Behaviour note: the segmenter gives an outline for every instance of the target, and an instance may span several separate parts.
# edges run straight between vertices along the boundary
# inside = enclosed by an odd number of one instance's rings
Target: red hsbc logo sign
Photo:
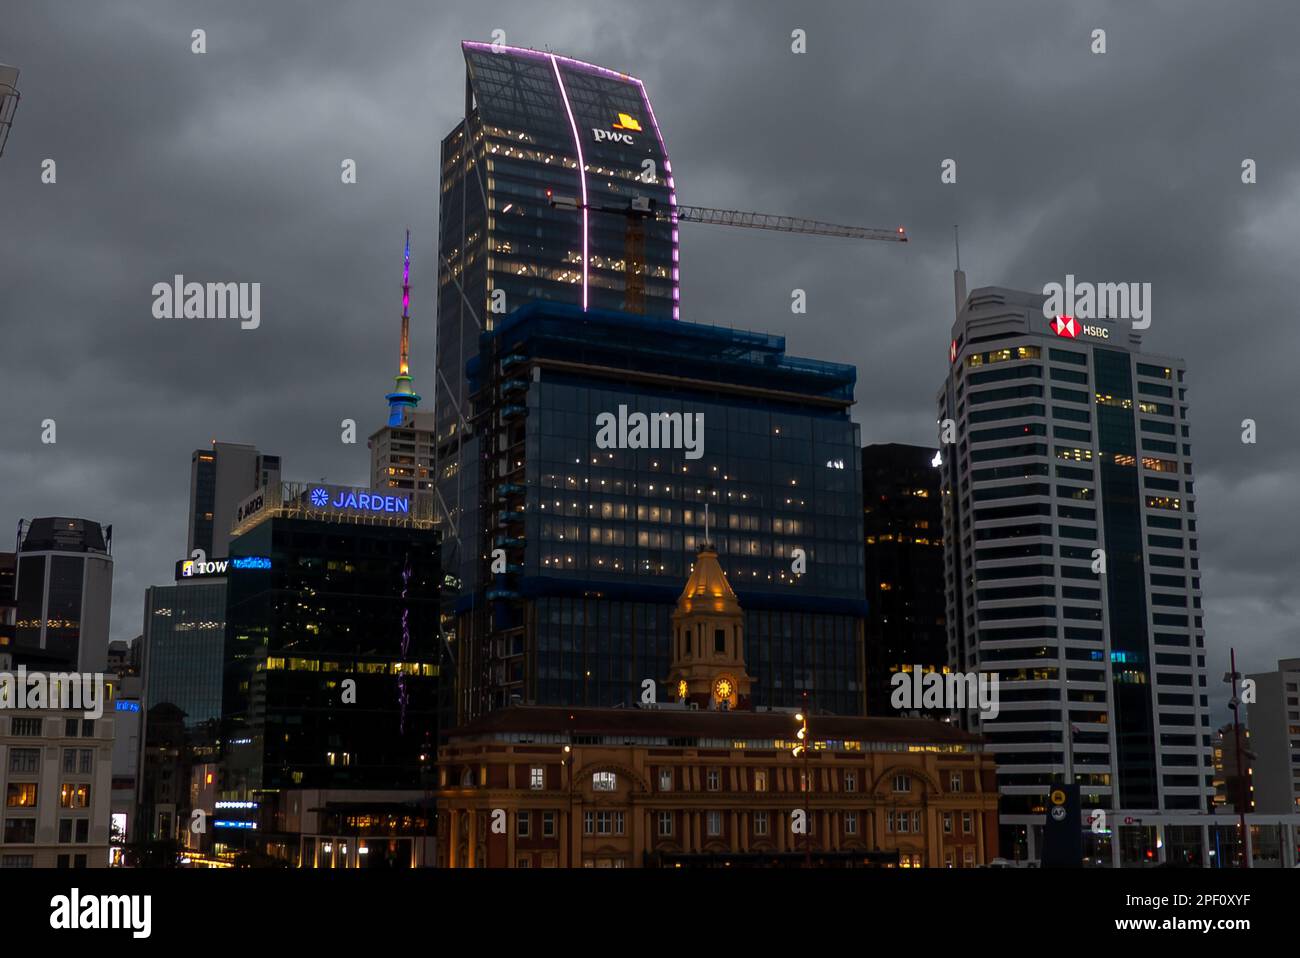
[[[1079,323],[1074,317],[1066,315],[1057,315],[1050,324],[1051,328],[1058,336],[1074,339],[1080,334],[1103,339],[1109,339],[1109,329],[1101,326]]]
[[[1052,330],[1059,336],[1070,338],[1075,338],[1078,334],[1078,325],[1073,317],[1060,315],[1054,318],[1051,323]]]

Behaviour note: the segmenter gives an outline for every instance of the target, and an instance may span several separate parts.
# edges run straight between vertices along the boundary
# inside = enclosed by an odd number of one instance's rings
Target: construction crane
[[[741,211],[678,205],[671,213],[660,210],[655,199],[639,195],[633,196],[626,205],[593,205],[581,203],[576,197],[557,195],[547,189],[547,195],[552,208],[590,211],[623,216],[628,221],[625,236],[625,312],[644,313],[645,281],[645,259],[644,224],[646,220],[677,222],[691,222],[865,240],[885,240],[895,242],[908,242],[904,228],[886,229],[840,225],[802,218]]]

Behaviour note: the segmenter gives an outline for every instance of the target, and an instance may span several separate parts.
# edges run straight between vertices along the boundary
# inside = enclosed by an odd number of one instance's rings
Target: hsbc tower
[[[965,293],[964,274],[958,274],[958,312],[947,348],[949,370],[938,398],[943,503],[949,663],[954,671],[998,673],[1001,709],[993,720],[972,712],[963,721],[983,733],[998,762],[1003,847],[1037,858],[1048,789],[1061,782],[1078,784],[1085,816],[1105,825],[1089,835],[1089,854],[1116,866],[1176,856],[1208,859],[1213,769],[1191,444],[1184,362],[1142,351],[1141,336],[1129,322],[1043,315],[1046,296],[992,286]]]

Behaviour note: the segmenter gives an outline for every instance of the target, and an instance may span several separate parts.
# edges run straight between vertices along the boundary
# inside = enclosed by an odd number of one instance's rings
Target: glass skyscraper
[[[919,666],[925,671],[942,671],[948,662],[944,574],[940,469],[934,465],[934,448],[890,443],[869,445],[862,450],[862,467],[866,594],[868,609],[866,624],[867,694],[868,714],[880,716],[897,715],[891,704],[892,676]]]
[[[849,417],[856,372],[852,366],[789,357],[782,337],[575,306],[534,304],[517,311],[481,340],[479,357],[470,366],[478,433],[489,454],[480,461],[481,535],[485,542],[479,586],[459,598],[458,715],[463,719],[513,703],[631,705],[639,701],[643,681],[667,679],[671,613],[708,523],[720,560],[746,611],[746,659],[755,678],[755,706],[795,706],[806,688],[819,709],[842,714],[861,714],[863,672],[861,626],[864,609],[859,431]],[[631,416],[703,417],[699,448],[645,447],[598,442],[599,418]]]
[[[507,313],[530,302],[547,301],[601,309],[621,309],[625,299],[625,264],[632,242],[643,252],[643,313],[649,317],[678,317],[677,227],[671,218],[676,202],[670,162],[644,86],[636,78],[554,54],[492,44],[464,42],[466,65],[465,115],[442,143],[437,326],[436,446],[438,467],[437,508],[447,550],[447,572],[472,586],[483,544],[477,541],[477,448],[464,369],[477,353],[480,333],[491,331]],[[639,195],[655,202],[663,218],[640,222],[640,240],[630,238],[628,217],[617,213]],[[579,209],[552,208],[549,192],[576,200]]]
[[[328,485],[280,483],[251,506],[241,507],[231,541],[224,665],[222,750],[225,796],[242,800],[258,790],[293,788],[418,788],[436,749],[441,655],[438,615],[441,574],[437,533],[408,493],[390,494]]]
[[[145,710],[166,703],[176,706],[184,713],[184,725],[188,731],[220,719],[227,594],[225,577],[211,577],[170,585],[149,587],[146,591],[143,640],[144,652],[142,671],[145,678]]]
[[[1001,707],[996,718],[978,723],[997,759],[1007,847],[1041,822],[1048,786],[1062,780],[1080,785],[1084,807],[1144,820],[1143,828],[1196,826],[1214,791],[1192,454],[1184,364],[1179,359],[1142,352],[1140,335],[1125,322],[1043,316],[1045,296],[999,288],[982,288],[965,299],[948,344],[950,370],[938,398],[938,420],[954,424],[956,443],[942,446],[949,657],[955,670],[999,673]],[[1137,836],[1127,829],[1124,849],[1164,847],[1155,834]],[[1121,836],[1118,827],[1111,847],[1118,864]]]

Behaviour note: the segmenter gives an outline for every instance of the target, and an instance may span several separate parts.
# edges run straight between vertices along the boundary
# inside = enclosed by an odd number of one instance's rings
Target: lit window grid
[[[1190,465],[1183,469],[1177,468],[1180,463],[1190,463],[1190,457],[1182,447],[1185,443],[1181,434],[1172,437],[1179,445],[1181,454],[1175,461],[1164,458],[1176,454],[1164,449],[1143,458],[1141,475],[1158,472],[1174,473],[1191,480]],[[1167,405],[1168,411],[1157,409],[1155,403],[1144,398],[1139,402],[1141,417],[1159,416],[1170,421],[1175,433],[1181,433],[1176,424],[1186,424],[1185,404],[1175,408],[1171,403]],[[1149,618],[1148,627],[1153,638],[1152,643],[1153,657],[1163,648],[1169,650],[1177,648],[1192,655],[1204,654],[1203,646],[1196,646],[1192,639],[1198,639],[1204,634],[1201,628],[1189,628],[1189,645],[1185,647],[1161,646],[1155,643],[1154,636],[1163,629],[1168,632],[1169,627],[1157,625]],[[971,490],[970,485],[980,489],[998,486],[1013,486],[1035,478],[1030,476],[1018,479],[1008,479],[977,481],[970,482],[971,465],[967,460],[964,464],[964,474],[969,485],[963,487],[963,495]],[[1012,526],[1025,522],[1044,520],[1051,522],[1055,517],[1026,516],[1016,519],[975,521],[973,525],[978,528],[1001,526]],[[1156,712],[1157,732],[1166,726],[1160,725],[1159,712],[1172,713],[1185,711],[1197,716],[1206,710],[1198,706],[1185,709],[1169,706],[1154,704],[1158,697],[1153,695],[1153,708]],[[1068,428],[1080,428],[1080,423],[1062,422],[1044,414],[1027,419],[1009,419],[1000,421],[1009,423],[1023,421],[1042,421],[1053,427],[1062,425]],[[1102,603],[1076,599],[1067,600],[1060,598],[1055,600],[1034,598],[1031,602],[1035,605],[1045,604],[1074,605],[1082,605],[1101,607]],[[1164,554],[1164,549],[1144,543],[1144,566],[1149,578],[1155,568],[1157,575],[1161,567],[1151,565],[1150,558],[1151,553]],[[1063,657],[1066,639],[1037,640],[1037,643],[1048,642],[1058,647],[1059,663],[1061,668],[1072,666],[1077,667],[1080,663],[1072,660],[1068,661]],[[972,539],[971,545],[962,544],[963,558],[963,568],[979,570],[974,561],[974,549],[980,545]],[[1134,415],[1134,429],[1137,445],[1145,452],[1147,448],[1146,442],[1150,439],[1149,430],[1143,430],[1140,419]],[[998,462],[1027,463],[1042,462],[1048,465],[1049,473],[1053,471],[1051,463],[1055,456],[1026,456]],[[1168,607],[1160,604],[1158,598],[1154,604],[1151,599],[1160,595],[1148,580],[1148,613],[1149,617]],[[982,410],[1014,407],[1025,403],[1028,397],[1018,397],[979,407]],[[1087,424],[1087,428],[1093,435],[1093,449],[1088,449],[1086,455],[1062,457],[1056,461],[1062,461],[1068,458],[1092,459],[1095,453],[1096,435],[1097,425],[1093,416],[1093,421]],[[1199,589],[1194,588],[1185,590],[1186,597],[1186,611],[1189,617],[1189,627],[1192,623],[1192,616],[1200,612],[1191,601],[1193,596],[1199,596]],[[1057,749],[1061,747],[1059,743],[1054,746],[1046,744],[1037,746],[1030,744],[1012,746],[1016,752],[1026,753],[1044,749]],[[1029,703],[1025,706],[1004,707],[1004,713],[999,718],[1002,723],[1014,721],[1016,708],[1030,708],[1037,703]],[[958,401],[961,423],[958,436],[967,436],[966,405],[964,401]],[[1023,604],[1024,600],[1011,599],[987,604],[990,608],[1013,608],[1018,604]],[[1184,546],[1188,557],[1193,557],[1197,554],[1190,546],[1190,539],[1195,537],[1196,533],[1183,529]],[[950,623],[956,615],[969,613],[978,616],[978,611],[973,607],[957,611],[950,601],[949,606]],[[1014,349],[1002,350],[1003,355],[999,356],[1000,361],[1008,361],[1014,358],[1039,358],[1031,354],[1016,357]],[[1151,508],[1170,508],[1170,504],[1164,503],[1157,504],[1147,498],[1142,513],[1145,518]],[[974,652],[975,643],[973,637],[978,634],[978,617],[975,623],[969,630],[968,648]],[[1014,647],[1015,643],[1004,644],[980,642],[977,647],[990,649]],[[1135,395],[1142,392],[1140,385],[1143,375],[1134,368],[1133,380]],[[1099,505],[1097,521],[1090,522],[1071,519],[1071,523],[1080,523],[1096,531],[1101,519]],[[1012,502],[1039,501],[1050,502],[1055,499],[1052,495],[1031,498],[1006,500]],[[1062,709],[1074,708],[1077,712],[1081,702],[1066,703],[1063,688],[1059,704]],[[953,490],[947,487],[945,482],[945,509],[951,512],[952,506]],[[985,567],[990,568],[1006,567],[1017,563],[1010,560],[1005,562],[993,560],[995,564],[986,562]],[[1062,587],[1080,584],[1080,580],[1058,578],[1054,580]],[[1046,622],[1051,621],[1054,627],[1057,620],[1069,625],[1069,621],[1060,617],[1060,611],[1058,607],[1056,616],[1038,621]],[[967,509],[967,521],[963,525],[964,536],[972,536],[972,525],[969,521],[971,515]],[[1185,574],[1189,580],[1199,575],[1199,569],[1192,569],[1189,562]],[[1169,674],[1177,674],[1180,670],[1173,667],[1159,666],[1159,671]],[[1001,446],[1012,446],[1020,444],[1025,440],[1016,439],[1000,442]],[[954,646],[956,631],[955,626],[950,625],[950,647]],[[1092,352],[1087,350],[1088,359],[1089,381],[1093,381],[1091,365]],[[1208,787],[1197,786],[1186,790],[1199,794],[1207,791]],[[1044,405],[1060,402],[1068,402],[1068,400],[1043,398]],[[945,412],[945,405],[940,405],[940,420],[952,412]],[[1079,763],[1079,752],[1088,747],[1076,746],[1076,767]],[[999,444],[991,441],[980,448],[997,448]],[[1165,371],[1165,379],[1172,379],[1172,369],[1167,367]],[[1157,667],[1154,661],[1147,666],[1155,676]],[[1002,670],[1013,662],[1000,662],[996,666]],[[1163,791],[1165,787],[1162,780],[1157,779],[1157,787]],[[1004,384],[995,382],[986,387],[992,389]],[[996,624],[999,628],[1007,624],[1005,620],[998,620]],[[1144,522],[1143,529],[1144,536],[1151,527]],[[1107,791],[1110,789],[1097,789],[1093,786],[1085,786],[1090,791],[1094,790]],[[1052,541],[1053,536],[1045,539],[1037,538],[1031,541]],[[996,723],[985,723],[985,729],[992,729]],[[1204,750],[1198,746],[1189,750],[1198,753]],[[1049,684],[1062,685],[1060,678],[1054,680]],[[1192,695],[1198,695],[1197,687],[1192,685]],[[1043,661],[1025,659],[1024,664]],[[1096,472],[1090,486],[1096,487]],[[1170,786],[1170,792],[1178,793],[1179,789]],[[1110,683],[1102,683],[1099,688],[1108,688]],[[1035,581],[1043,581],[1042,577],[1030,577]],[[978,602],[978,607],[982,609],[987,603]],[[1018,620],[1009,620],[1012,626],[1017,625]],[[1050,364],[1044,376],[1048,375],[1052,367]],[[1173,417],[1176,408],[1179,413],[1178,418]],[[1051,477],[1054,485],[1061,481]],[[974,428],[985,428],[984,422]],[[1194,726],[1203,732],[1205,726]],[[1018,543],[1026,540],[1005,540]],[[1050,557],[1043,557],[1043,561],[1051,561]],[[1072,439],[1072,445],[1077,445],[1077,441]],[[1014,579],[1007,581],[1018,582],[1022,580]],[[953,567],[949,558],[949,570]],[[1170,686],[1172,690],[1181,686]],[[1187,495],[1188,500],[1195,497]],[[1036,557],[1033,562],[1040,562]],[[1077,368],[1063,366],[1061,368]],[[1113,703],[1107,702],[1108,707]],[[1081,540],[1081,544],[1088,540]],[[1005,580],[998,580],[1000,584]]]

